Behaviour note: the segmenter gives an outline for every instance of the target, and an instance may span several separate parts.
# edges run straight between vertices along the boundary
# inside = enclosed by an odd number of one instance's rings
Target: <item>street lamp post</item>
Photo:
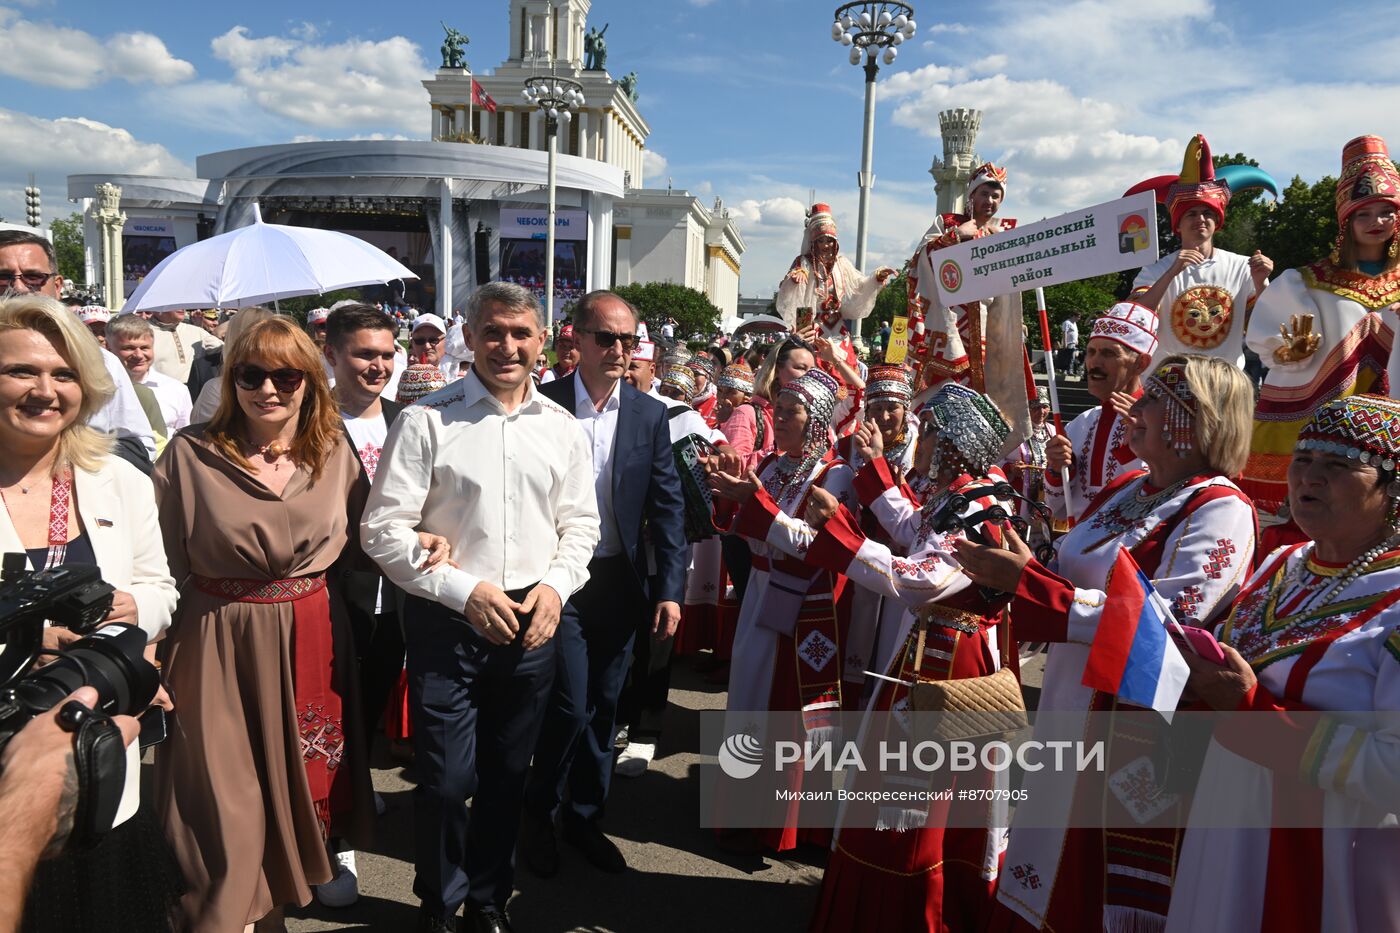
[[[868,229],[869,199],[874,180],[872,167],[875,108],[875,83],[881,58],[887,66],[895,61],[898,46],[913,37],[916,31],[913,8],[910,4],[888,0],[860,0],[844,4],[836,9],[832,29],[832,39],[851,49],[849,59],[853,65],[860,65],[863,59],[866,78],[861,172],[858,177],[860,191],[856,267],[864,272]]]
[[[547,326],[552,329],[553,321],[556,203],[556,167],[558,127],[561,122],[566,125],[570,122],[574,111],[583,107],[585,103],[582,85],[576,81],[551,74],[527,78],[522,94],[525,100],[536,105],[543,115],[548,143],[548,162],[547,175],[548,205],[546,238],[545,301]]]

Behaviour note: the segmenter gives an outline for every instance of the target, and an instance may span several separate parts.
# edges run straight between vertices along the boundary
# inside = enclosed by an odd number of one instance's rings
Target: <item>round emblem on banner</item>
[[[938,270],[941,283],[947,292],[955,292],[960,289],[962,282],[962,275],[959,265],[953,260],[949,259],[943,262]]]
[[[1173,332],[1181,343],[1188,348],[1206,350],[1215,349],[1223,343],[1231,331],[1233,315],[1233,295],[1227,290],[1218,286],[1202,285],[1190,288],[1177,297],[1172,306],[1171,323]]]

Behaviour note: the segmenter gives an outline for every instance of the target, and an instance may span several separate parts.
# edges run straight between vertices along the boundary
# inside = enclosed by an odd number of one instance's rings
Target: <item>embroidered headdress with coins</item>
[[[683,401],[689,403],[698,392],[698,388],[694,373],[687,365],[676,365],[669,368],[661,381],[661,386],[672,388],[682,393]]]
[[[700,374],[704,375],[709,382],[715,382],[718,374],[718,367],[713,357],[706,352],[702,351],[691,356],[685,365]]]
[[[936,433],[939,440],[929,472],[930,476],[937,477],[948,467],[978,477],[984,476],[1000,460],[1002,448],[1010,433],[1009,425],[993,401],[986,395],[956,383],[946,383],[919,411],[923,431]]]
[[[742,359],[727,366],[715,382],[720,389],[730,389],[739,391],[748,395],[752,395],[755,389],[754,374],[751,368]]]
[[[1331,258],[1334,263],[1340,261],[1340,248],[1344,240],[1350,218],[1361,207],[1378,202],[1386,202],[1400,210],[1400,176],[1389,156],[1385,139],[1376,135],[1365,135],[1354,139],[1347,143],[1343,151],[1341,175],[1338,179],[1335,198],[1339,229],[1338,239]],[[1392,237],[1390,246],[1392,257],[1400,239],[1400,233]]]

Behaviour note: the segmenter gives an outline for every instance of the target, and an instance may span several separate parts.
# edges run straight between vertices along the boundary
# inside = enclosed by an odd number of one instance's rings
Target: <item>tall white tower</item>
[[[943,158],[934,157],[929,173],[934,177],[938,213],[963,213],[967,185],[980,161],[974,149],[983,114],[978,110],[959,108],[940,112],[939,118],[943,149]]]

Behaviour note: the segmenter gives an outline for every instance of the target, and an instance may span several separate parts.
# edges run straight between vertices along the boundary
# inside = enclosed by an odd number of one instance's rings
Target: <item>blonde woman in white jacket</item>
[[[149,479],[123,460],[109,454],[111,439],[88,426],[88,419],[115,391],[95,339],[69,310],[47,296],[26,294],[0,300],[0,463],[0,551],[26,553],[29,570],[83,563],[96,565],[116,592],[105,622],[138,625],[152,642],[168,627],[177,599],[158,527],[154,493]],[[169,927],[169,912],[183,884],[155,823],[139,810],[91,850],[42,862],[25,909],[25,930],[120,929],[161,929]],[[45,631],[45,648],[60,649],[80,637],[67,629],[52,626]],[[134,802],[140,762],[133,742],[128,754],[128,794]]]

